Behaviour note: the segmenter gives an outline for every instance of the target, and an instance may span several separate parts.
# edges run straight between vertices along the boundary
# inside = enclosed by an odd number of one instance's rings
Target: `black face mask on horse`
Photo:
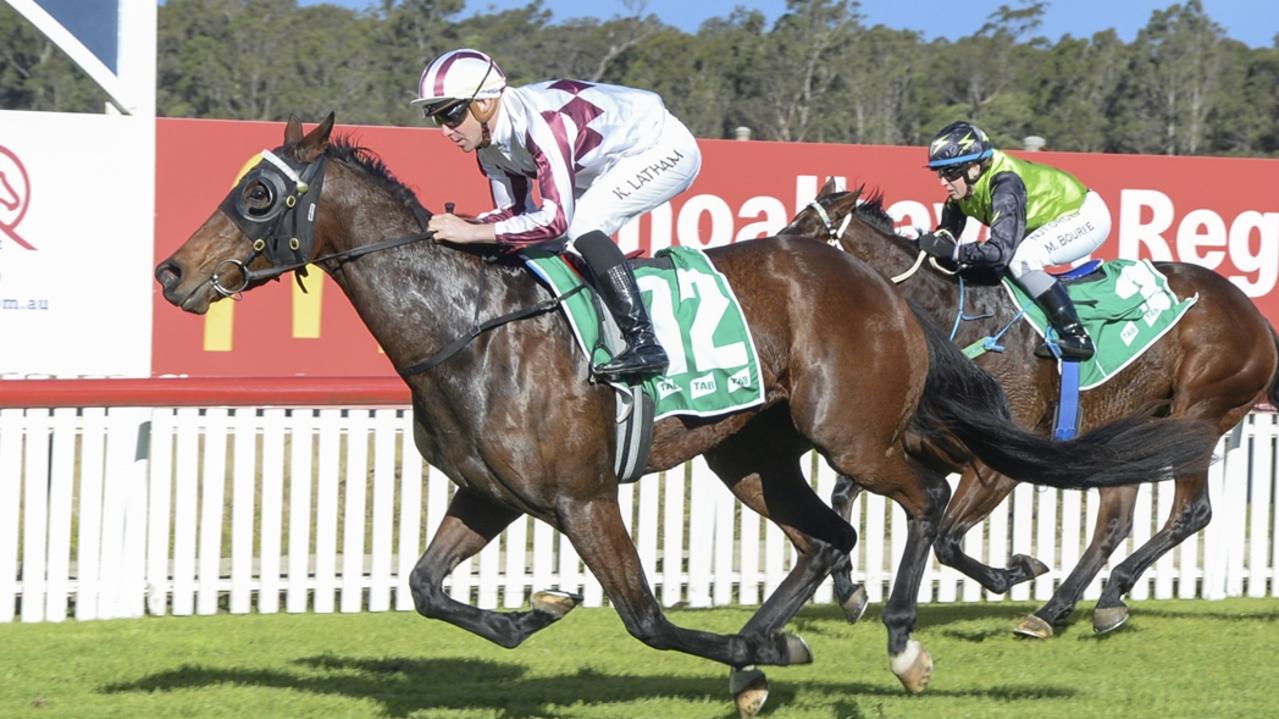
[[[776,591],[735,635],[680,628],[667,620],[651,591],[619,507],[612,459],[612,389],[588,382],[588,364],[558,313],[541,313],[477,336],[445,361],[405,379],[412,391],[416,445],[427,461],[459,485],[445,516],[409,581],[419,613],[455,624],[505,647],[514,647],[570,610],[577,598],[537,591],[528,610],[505,612],[478,609],[448,596],[442,582],[461,561],[477,553],[523,512],[560,530],[599,581],[630,633],[652,647],[691,653],[734,668],[732,687],[744,714],[757,711],[768,687],[756,666],[811,662],[807,644],[782,629],[855,545],[854,530],[815,496],[800,467],[810,449],[870,490],[893,496],[907,511],[909,534],[885,619],[892,670],[912,692],[924,689],[933,668],[927,652],[912,638],[920,578],[950,491],[941,468],[974,457],[1017,478],[1064,487],[1102,486],[1153,478],[1167,467],[1196,472],[1206,465],[1216,436],[1195,422],[1124,421],[1064,444],[1046,441],[1013,426],[999,385],[961,355],[884,280],[863,263],[810,237],[779,237],[716,248],[706,253],[735,289],[758,351],[765,402],[750,409],[693,421],[675,416],[656,423],[648,472],[671,468],[700,454],[741,502],[778,524],[798,547],[798,561]],[[276,155],[304,167],[327,157],[325,191],[314,218],[314,254],[353,304],[394,365],[402,370],[437,352],[473,326],[472,308],[458,298],[478,297],[474,312],[489,318],[547,301],[548,291],[521,266],[423,241],[392,244],[420,228],[420,210],[410,192],[355,146],[330,139],[332,115],[308,134],[293,120]],[[167,301],[198,314],[222,296],[210,279],[225,262],[242,257],[247,291],[278,270],[226,212],[219,210],[155,271]],[[379,244],[387,249],[357,256],[352,253]],[[232,193],[254,191],[246,177]],[[485,272],[491,292],[478,292]]]

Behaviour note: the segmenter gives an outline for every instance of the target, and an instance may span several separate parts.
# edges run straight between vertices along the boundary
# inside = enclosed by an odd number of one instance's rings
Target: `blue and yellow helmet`
[[[948,125],[938,132],[929,145],[927,168],[934,169],[980,161],[990,157],[995,149],[985,132],[967,121],[958,121]]]

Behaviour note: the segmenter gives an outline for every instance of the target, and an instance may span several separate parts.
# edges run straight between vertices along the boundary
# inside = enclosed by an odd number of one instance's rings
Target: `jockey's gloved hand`
[[[949,231],[944,229],[940,229],[932,233],[926,233],[920,236],[917,241],[921,250],[931,256],[940,259],[957,261],[958,245],[957,241]]]

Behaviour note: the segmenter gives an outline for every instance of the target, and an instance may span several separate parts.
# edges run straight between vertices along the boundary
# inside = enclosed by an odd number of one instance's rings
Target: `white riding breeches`
[[[578,199],[566,237],[572,241],[591,231],[597,230],[611,236],[631,219],[666,202],[690,186],[700,170],[701,154],[695,138],[679,120],[668,113],[659,140],[649,149],[622,159],[597,179]]]
[[[1111,215],[1105,203],[1096,192],[1089,191],[1078,211],[1064,214],[1031,232],[1018,246],[1008,267],[1009,273],[1016,279],[1029,272],[1040,271],[1047,266],[1066,264],[1085,256],[1097,249],[1108,237],[1111,227]]]

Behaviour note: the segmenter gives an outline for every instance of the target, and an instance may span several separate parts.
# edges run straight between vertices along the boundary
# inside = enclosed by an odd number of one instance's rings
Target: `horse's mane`
[[[883,207],[884,197],[883,191],[878,189],[868,192],[864,184],[853,191],[855,203],[865,195],[861,202],[855,205],[854,214],[871,226],[890,235],[895,235],[894,222]]]
[[[433,214],[422,205],[416,193],[394,175],[375,151],[359,145],[355,139],[348,135],[336,135],[331,138],[325,153],[328,157],[343,161],[361,170],[417,214],[423,213],[427,218]]]

